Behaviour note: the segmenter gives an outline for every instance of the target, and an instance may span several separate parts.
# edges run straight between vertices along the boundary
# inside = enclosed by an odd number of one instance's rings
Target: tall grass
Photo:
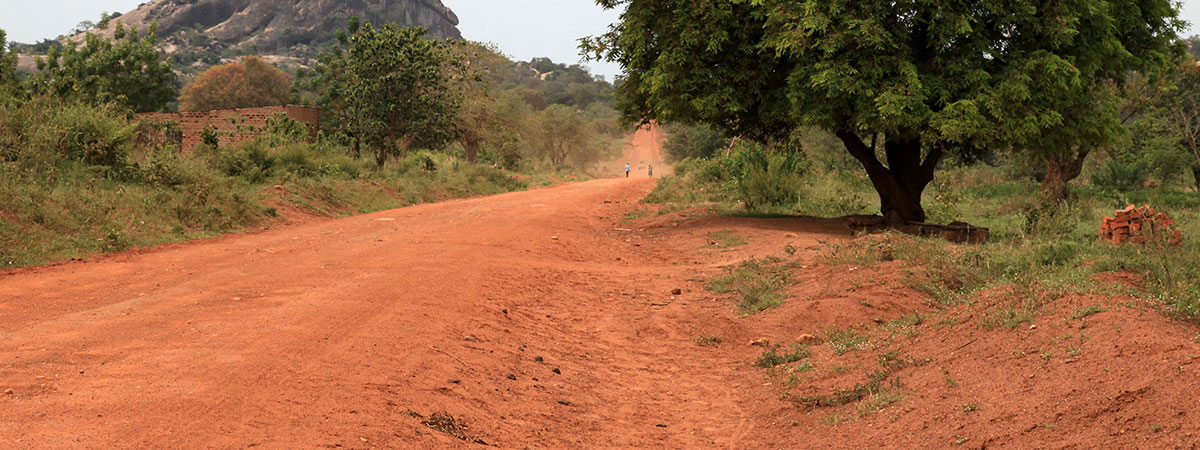
[[[43,99],[24,101],[5,99],[0,100],[0,267],[10,268],[240,230],[271,220],[277,211],[263,203],[270,198],[320,215],[337,216],[467,196],[492,194],[523,189],[538,181],[536,177],[469,163],[442,153],[416,152],[377,171],[371,158],[352,157],[350,148],[328,138],[313,143],[272,135],[236,146],[180,149],[158,140],[156,130],[140,124],[125,112],[108,106],[96,107]]]

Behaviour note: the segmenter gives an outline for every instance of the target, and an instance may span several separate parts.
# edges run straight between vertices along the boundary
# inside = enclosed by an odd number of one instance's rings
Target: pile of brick
[[[1182,231],[1176,228],[1175,222],[1167,217],[1164,213],[1156,211],[1148,206],[1137,207],[1132,204],[1123,209],[1115,211],[1114,217],[1104,217],[1099,232],[1100,240],[1117,245],[1128,243],[1144,244],[1148,242],[1153,243],[1165,243],[1170,246],[1179,246],[1182,242]]]

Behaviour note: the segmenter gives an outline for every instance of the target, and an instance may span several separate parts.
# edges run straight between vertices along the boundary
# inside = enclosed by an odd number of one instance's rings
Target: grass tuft
[[[790,283],[792,265],[785,263],[779,258],[769,257],[762,259],[752,259],[744,261],[724,275],[718,277],[709,282],[708,289],[720,294],[735,293],[741,297],[738,306],[742,313],[746,315],[758,313],[782,304],[787,299],[783,290]]]

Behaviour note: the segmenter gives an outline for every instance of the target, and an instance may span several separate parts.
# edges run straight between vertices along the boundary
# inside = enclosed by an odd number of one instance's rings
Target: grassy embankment
[[[283,126],[257,142],[239,146],[203,147],[183,150],[154,140],[155,133],[116,109],[43,101],[0,103],[0,268],[12,268],[240,231],[282,220],[275,205],[331,218],[453,198],[500,193],[572,179],[579,175],[533,170],[520,173],[467,162],[447,153],[415,152],[377,171],[371,155],[351,156],[350,147],[325,138],[309,144]]]
[[[925,192],[925,203],[931,222],[966,221],[992,229],[992,241],[982,245],[954,245],[935,238],[900,237],[829,247],[829,264],[868,264],[897,259],[908,260],[925,276],[918,288],[946,306],[971,299],[974,292],[1007,285],[1056,292],[1088,292],[1099,287],[1095,274],[1123,271],[1132,272],[1145,281],[1128,294],[1158,301],[1174,317],[1200,321],[1200,267],[1192,262],[1200,260],[1200,236],[1186,235],[1183,246],[1147,245],[1114,246],[1098,242],[1097,231],[1102,218],[1131,203],[1151,206],[1170,215],[1181,230],[1200,230],[1200,194],[1188,191],[1182,182],[1155,188],[1116,191],[1089,183],[1087,173],[1076,182],[1077,199],[1064,204],[1044,204],[1039,197],[1037,181],[1010,176],[1007,168],[980,165],[945,169]],[[830,217],[877,212],[878,201],[867,179],[849,170],[806,170],[796,185],[794,200],[747,209],[743,187],[720,169],[722,161],[683,162],[677,166],[678,176],[664,178],[645,201],[661,213],[702,206],[717,214],[744,216],[798,215]],[[777,270],[765,270],[773,265],[788,264],[788,255],[770,260],[747,262],[740,270],[758,273],[767,286],[784,286]],[[767,297],[769,305],[781,303],[769,290],[751,289],[756,297]],[[765,306],[751,299],[744,302],[746,312],[761,311]],[[728,283],[717,282],[713,287],[726,292]],[[1024,305],[1023,310],[1035,310],[1037,305]],[[754,279],[752,273],[737,276]]]
[[[1027,368],[1077,361],[1100,344],[1089,343],[1088,317],[1108,311],[1155,311],[1184,322],[1200,324],[1200,244],[1193,230],[1200,230],[1200,195],[1187,187],[1185,180],[1163,183],[1163,187],[1116,190],[1092,183],[1087,173],[1074,183],[1078,198],[1063,204],[1044,204],[1036,181],[1013,174],[1021,171],[1003,164],[954,167],[942,171],[925,194],[925,204],[932,222],[963,220],[992,229],[992,241],[981,245],[953,244],[943,240],[888,233],[825,246],[817,255],[801,255],[789,244],[777,255],[746,261],[708,283],[713,292],[735,294],[740,315],[752,315],[797,299],[788,299],[789,284],[806,277],[798,268],[816,263],[837,273],[863,273],[867,280],[885,271],[901,271],[904,285],[923,299],[913,310],[891,320],[876,319],[866,324],[846,323],[819,330],[804,330],[800,317],[793,333],[813,332],[811,339],[765,349],[755,362],[784,398],[803,410],[821,410],[818,424],[833,425],[856,421],[883,410],[911,409],[904,399],[914,392],[904,381],[933,373],[951,388],[957,385],[954,370],[967,370],[954,358],[915,358],[908,353],[921,334],[934,334],[936,341],[1003,340],[1003,333],[1029,334],[1042,330],[1055,337],[1038,345],[1035,359],[1013,349],[1014,365]],[[663,178],[639,214],[643,215],[699,208],[707,213],[741,216],[841,216],[877,212],[878,202],[868,181],[849,166],[806,170],[791,186],[796,194],[786,201],[746,208],[747,184],[732,174],[727,160],[684,162],[677,166],[678,176]],[[1151,206],[1170,215],[1187,234],[1181,247],[1158,244],[1114,246],[1097,240],[1097,231],[1102,218],[1131,203]],[[702,346],[721,345],[720,335],[702,334],[695,341]],[[957,407],[965,415],[981,409],[980,403],[968,400]],[[860,280],[847,280],[847,292],[858,289]],[[958,446],[969,438],[958,435],[949,442]],[[879,287],[880,295],[891,295],[893,287]]]

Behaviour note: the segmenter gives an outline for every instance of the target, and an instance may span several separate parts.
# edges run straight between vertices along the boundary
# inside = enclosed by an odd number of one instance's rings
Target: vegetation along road
[[[1188,394],[1197,375],[1195,328],[1151,312],[1125,297],[1071,295],[1049,302],[1031,328],[993,330],[979,324],[1004,305],[992,299],[932,312],[928,297],[906,284],[916,266],[898,259],[863,259],[885,245],[902,255],[907,237],[852,237],[840,219],[710,217],[695,209],[637,216],[655,181],[637,177],[598,180],[316,222],[0,274],[0,438],[5,448],[238,448],[475,448],[806,448],[893,445],[1001,447],[1089,445],[1096,442],[1170,447],[1196,441],[1199,409]],[[757,315],[710,281],[745,275],[786,278],[783,289],[792,299]]]

